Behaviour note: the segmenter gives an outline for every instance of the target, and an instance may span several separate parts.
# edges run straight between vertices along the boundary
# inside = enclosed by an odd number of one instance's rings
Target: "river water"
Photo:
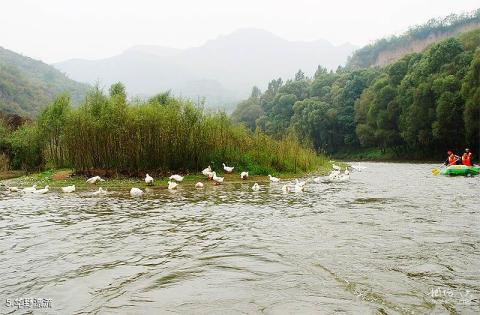
[[[480,313],[480,249],[479,190],[480,178],[432,176],[431,171],[435,164],[360,163],[367,168],[352,173],[350,181],[339,183],[308,183],[304,192],[283,194],[280,185],[263,183],[260,191],[252,192],[247,184],[233,184],[214,187],[210,185],[199,191],[184,188],[174,192],[156,190],[142,198],[132,199],[126,191],[95,197],[86,192],[63,194],[53,192],[45,195],[0,194],[0,313],[40,311],[31,305],[8,306],[30,298],[48,299],[50,307],[39,312],[63,314],[110,313],[148,314],[181,313],[223,314],[227,313],[310,314],[374,314],[404,314],[445,313],[476,314]]]

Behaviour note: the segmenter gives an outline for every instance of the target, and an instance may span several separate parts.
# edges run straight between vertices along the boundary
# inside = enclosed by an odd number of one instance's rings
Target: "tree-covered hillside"
[[[385,66],[399,59],[408,53],[419,52],[431,44],[456,35],[463,32],[480,27],[480,9],[470,13],[460,14],[452,14],[443,18],[429,20],[427,23],[411,27],[407,32],[399,36],[393,36],[381,39],[354,52],[347,62],[347,68],[354,70],[374,66]]]
[[[272,136],[280,138],[293,132],[303,143],[309,144],[317,150],[332,153],[349,150],[353,151],[365,148],[372,148],[392,151],[399,157],[438,157],[448,148],[458,150],[466,146],[479,148],[480,101],[480,28],[433,45],[421,53],[413,53],[384,68],[371,68],[356,70],[338,69],[335,73],[319,67],[313,78],[306,78],[300,70],[294,78],[284,83],[281,79],[272,80],[264,94],[254,87],[250,98],[240,103],[233,115],[234,120],[245,123],[251,129],[259,128]]]
[[[90,86],[76,82],[68,78],[63,74],[51,66],[40,61],[29,58],[0,47],[0,111],[8,114],[15,113],[20,115],[33,117],[44,107],[53,100],[56,95],[67,91],[71,96],[74,103],[78,103],[85,95]]]

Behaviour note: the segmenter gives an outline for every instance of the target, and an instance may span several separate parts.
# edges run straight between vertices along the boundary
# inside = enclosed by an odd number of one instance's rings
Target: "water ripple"
[[[54,311],[58,313],[309,313],[460,313],[480,313],[479,241],[478,192],[479,178],[450,178],[430,175],[431,164],[408,164],[365,163],[366,169],[352,174],[349,183],[309,182],[304,193],[282,194],[281,185],[261,183],[261,190],[253,193],[247,184],[209,186],[200,191],[181,188],[175,192],[152,188],[144,198],[131,199],[126,191],[113,192],[106,196],[92,196],[85,192],[63,195],[52,193],[43,196],[0,193],[0,296],[6,298],[38,297],[51,298]],[[452,296],[431,296],[435,289],[452,291]],[[13,311],[2,306],[2,313]]]

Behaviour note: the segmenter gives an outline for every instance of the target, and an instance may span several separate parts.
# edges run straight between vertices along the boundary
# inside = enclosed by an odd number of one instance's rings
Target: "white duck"
[[[211,174],[212,170],[210,164],[208,167],[202,170],[202,173],[203,175],[208,177]]]
[[[259,187],[258,183],[254,183],[254,185],[250,188],[254,191],[259,191],[260,189],[260,185]]]
[[[146,184],[149,185],[153,185],[153,178],[148,174],[147,173],[145,179],[144,179]]]
[[[182,180],[185,178],[177,174],[175,174],[171,176],[170,175],[169,179],[174,180],[178,182],[184,181]]]
[[[105,190],[101,187],[96,191],[91,194],[95,196],[99,195],[103,195],[107,194],[107,190]]]
[[[199,189],[204,187],[204,184],[202,182],[198,182],[195,184],[195,188]]]
[[[276,177],[274,177],[270,175],[268,175],[268,176],[270,180],[270,181],[275,183],[280,181],[280,179]]]
[[[64,187],[61,188],[62,192],[67,193],[71,193],[75,191],[76,189],[75,185],[73,185]]]
[[[34,191],[35,194],[46,194],[49,190],[49,185],[46,185],[43,189],[39,189]]]
[[[33,185],[32,187],[27,187],[22,189],[22,192],[27,193],[32,193],[36,191],[36,189],[37,185]]]
[[[304,190],[305,185],[300,185],[297,183],[296,185],[295,183],[294,190],[296,192],[300,192]]]
[[[168,181],[168,190],[172,190],[176,189],[178,185],[177,183],[172,181]]]
[[[295,181],[295,186],[304,187],[306,185],[306,181],[299,181],[297,178]]]
[[[282,188],[282,192],[284,193],[288,193],[290,190],[290,186],[286,185],[283,185]]]
[[[335,171],[331,171],[331,173],[329,175],[329,179],[331,180],[335,180],[339,178],[340,174],[341,174],[339,170],[333,170]]]
[[[249,174],[249,173],[244,171],[242,172],[241,172],[240,176],[242,180],[246,180],[248,178]]]
[[[18,192],[19,190],[19,188],[17,187],[10,187],[10,186],[7,188],[9,192]]]
[[[230,167],[225,165],[225,163],[222,163],[223,165],[224,170],[228,173],[231,173],[233,171],[234,167]]]
[[[224,179],[224,177],[218,177],[216,173],[217,172],[213,172],[213,176],[212,178],[215,182],[219,184],[223,183]]]
[[[336,170],[340,171],[341,169],[341,167],[340,167],[335,164],[333,164],[332,167],[335,171]]]
[[[144,193],[141,189],[134,187],[130,189],[130,195],[133,197],[139,197],[143,195]]]
[[[348,167],[346,167],[344,173],[346,175],[350,175],[350,173],[348,169]]]
[[[92,177],[86,180],[87,183],[91,184],[95,184],[100,181],[101,182],[106,180],[103,179],[99,176],[95,176],[93,177]]]
[[[321,178],[320,177],[316,177],[312,179],[314,180],[313,181],[316,183],[321,183]]]

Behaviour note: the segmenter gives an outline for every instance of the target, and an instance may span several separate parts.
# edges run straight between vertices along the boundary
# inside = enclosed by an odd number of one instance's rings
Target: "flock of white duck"
[[[347,166],[343,172],[340,166],[333,164],[333,168],[328,177],[328,181],[342,182],[350,180],[350,173]],[[32,186],[21,189],[17,187],[7,187],[7,190],[11,192],[19,192],[37,194],[45,194],[50,191],[48,185],[38,190],[36,185]],[[304,190],[307,182],[296,179],[294,183],[286,184],[282,185],[282,193],[296,192],[300,192]],[[215,171],[209,166],[202,171],[202,174],[217,185],[224,183],[224,177],[219,177]],[[183,176],[176,174],[170,176],[169,179],[167,189],[170,190],[175,190],[184,178]],[[141,189],[136,187],[132,187],[129,194],[133,197],[141,197],[145,192]],[[95,184],[106,181],[99,176],[95,176],[85,180],[89,184]],[[74,184],[70,186],[61,187],[61,191],[64,193],[70,193],[75,192],[76,188]],[[144,180],[147,185],[152,186],[154,183],[154,178],[147,173]],[[92,195],[105,195],[108,191],[100,187],[97,191],[93,192]],[[271,183],[279,183],[281,182],[280,178],[269,175],[268,176]],[[232,173],[235,167],[226,166],[223,162],[223,168],[226,173]],[[244,180],[248,179],[249,173],[245,171],[240,173],[240,178]],[[258,191],[262,188],[256,181],[251,188],[254,191]],[[196,190],[204,188],[204,183],[198,181],[195,185]],[[319,183],[325,180],[326,178],[316,177],[312,179],[315,183]],[[358,165],[351,165],[352,168],[359,171],[365,168],[365,167]]]

